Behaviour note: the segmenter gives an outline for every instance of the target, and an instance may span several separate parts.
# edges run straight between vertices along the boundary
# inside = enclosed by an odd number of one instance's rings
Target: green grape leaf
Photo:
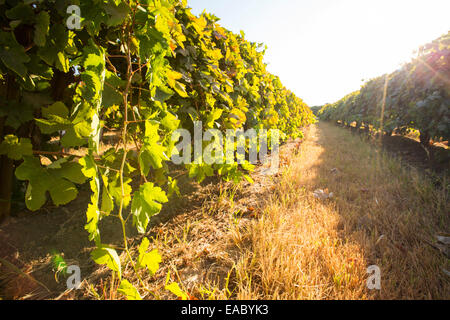
[[[182,74],[176,71],[171,70],[167,70],[166,72],[166,76],[167,84],[178,93],[181,97],[186,98],[188,97],[188,94],[187,94],[185,85],[176,80],[183,78],[182,77],[184,76]]]
[[[64,54],[64,50],[68,44],[69,38],[69,34],[64,25],[60,24],[54,24],[50,29],[46,42],[45,46],[39,47],[37,54],[43,60],[48,64],[57,68],[66,74],[69,70],[70,65],[69,58]]]
[[[30,57],[26,54],[25,50],[15,39],[13,33],[0,32],[0,60],[4,63],[6,67],[17,73],[20,77],[25,78],[27,74],[27,69],[24,63],[28,63],[30,61]]]
[[[120,206],[121,201],[123,200],[123,205],[125,208],[129,206],[131,199],[132,188],[130,184],[132,180],[129,178],[124,178],[123,187],[125,195],[123,197],[122,194],[122,187],[120,183],[120,178],[119,180],[118,175],[112,182],[111,180],[108,187],[109,193],[113,198],[114,198],[117,205]]]
[[[153,275],[158,271],[159,267],[159,265],[162,261],[162,259],[157,249],[153,250],[152,251],[148,253],[146,252],[149,246],[149,242],[148,238],[143,238],[143,239],[140,246],[139,247],[139,255],[138,262],[137,264],[138,268],[144,268],[146,267],[149,271],[151,275]]]
[[[20,138],[20,141],[17,136],[13,135],[7,135],[4,139],[0,146],[0,154],[6,154],[10,158],[15,160],[19,160],[23,158],[23,156],[29,156],[33,154],[32,145],[30,139],[24,138]]]
[[[36,119],[37,124],[43,133],[48,134],[63,130],[66,132],[61,139],[61,144],[65,147],[80,146],[86,143],[86,138],[90,136],[92,130],[91,125],[85,117],[90,116],[80,111],[74,118],[73,120],[69,118],[69,109],[61,102],[59,101],[47,107],[42,108],[42,114],[45,119]]]
[[[110,87],[111,86],[106,85],[104,88],[102,100],[102,107],[106,108],[111,107],[115,105],[119,105],[123,102],[123,98],[119,92]]]
[[[191,24],[195,29],[200,36],[203,35],[203,31],[206,27],[207,26],[207,22],[205,18],[205,17],[202,16],[198,18],[194,18],[192,23]]]
[[[251,172],[254,171],[255,167],[256,166],[247,161],[245,161],[245,162],[241,164],[242,168],[247,171]]]
[[[102,82],[99,75],[94,71],[89,70],[87,71],[86,71],[81,74],[81,78],[84,82],[85,84],[82,88],[82,95],[85,100],[89,101],[93,100],[97,100],[98,97],[102,90]]]
[[[107,267],[114,271],[118,273],[120,279],[121,277],[121,262],[119,257],[115,249],[101,246],[103,247],[96,248],[91,254],[92,259],[98,264],[103,265],[107,264]]]
[[[210,177],[214,175],[214,169],[209,165],[204,163],[200,164],[196,164],[194,163],[188,165],[189,173],[189,177],[192,178],[196,178],[199,183],[201,183],[206,177]]]
[[[59,176],[77,184],[82,184],[86,182],[86,178],[84,175],[81,170],[81,165],[75,162],[69,162],[64,164],[63,164],[59,170],[57,170]]]
[[[160,86],[155,88],[154,100],[158,101],[162,103],[163,103],[173,96],[174,92],[170,89],[164,86]]]
[[[118,114],[120,107],[123,102],[123,98],[121,92],[121,88],[111,83],[112,78],[107,76],[105,79],[103,89],[101,104],[101,109],[104,110],[104,116],[108,117],[114,114]],[[142,107],[146,105],[141,102]]]
[[[63,118],[67,118],[69,115],[69,111],[67,107],[61,102],[59,101],[47,107],[43,107],[42,110],[42,115],[47,118],[53,115],[58,116]]]
[[[34,15],[33,9],[27,4],[21,3],[11,9],[5,12],[5,14],[9,19],[14,20],[21,20],[25,22],[29,22],[32,18]]]
[[[168,177],[168,198],[171,198],[175,193],[179,198],[181,195],[178,185],[178,181],[177,180],[172,178],[173,177]]]
[[[35,119],[39,127],[44,134],[50,134],[62,130],[69,130],[72,126],[72,122],[68,119],[69,111],[67,107],[61,102],[59,101],[49,106],[42,108],[42,115],[47,119]]]
[[[165,289],[169,291],[175,295],[182,300],[188,300],[188,297],[186,293],[179,287],[178,283],[174,282],[169,285],[167,285],[166,284]]]
[[[250,184],[254,184],[254,180],[248,175],[244,175],[244,177]]]
[[[0,101],[0,116],[6,116],[5,125],[9,126],[15,129],[17,129],[23,124],[33,119],[33,106],[27,103],[23,102],[18,102],[9,100]]]
[[[175,86],[173,88],[180,96],[184,98],[188,98],[189,97],[186,91],[186,86],[183,84],[177,81],[175,81]]]
[[[104,213],[109,214],[114,208],[114,201],[112,196],[109,191],[108,186],[108,182],[106,177],[102,176],[103,182],[102,194],[101,201],[101,211]]]
[[[54,63],[57,57],[58,51],[54,46],[50,46],[49,45],[38,48],[38,53],[37,53],[39,57],[40,58],[46,63],[49,65],[53,66]]]
[[[232,125],[233,128],[240,128],[246,121],[246,117],[245,113],[240,110],[236,108],[234,108],[230,113],[228,119],[228,120]]]
[[[42,166],[38,158],[26,156],[23,163],[16,169],[15,175],[20,180],[29,180],[25,200],[28,209],[35,211],[44,205],[46,198],[46,192],[48,191],[55,205],[63,205],[68,203],[75,199],[78,193],[74,183],[84,183],[85,178],[81,170],[82,168],[80,164],[70,162],[61,164],[61,168],[51,169]]]
[[[98,224],[100,220],[100,214],[98,210],[98,206],[96,204],[90,203],[86,212],[86,214],[87,222],[85,226],[85,230],[88,231],[89,235],[89,240],[94,240],[99,241],[99,233]],[[95,201],[97,201],[96,198]]]
[[[213,128],[215,121],[219,119],[222,115],[223,111],[223,109],[215,109],[210,113],[209,114],[207,118],[206,127],[207,128]]]
[[[100,213],[98,209],[98,200],[100,185],[100,181],[97,175],[97,167],[94,158],[91,156],[85,156],[79,160],[79,164],[80,164],[82,168],[81,170],[85,177],[90,179],[90,186],[93,193],[91,196],[91,202],[88,206],[86,213],[87,222],[85,226],[85,230],[87,230],[89,234],[89,240],[95,240],[96,244],[100,244],[100,235],[99,231],[98,224],[100,220]]]
[[[131,211],[133,215],[133,223],[137,228],[138,232],[145,233],[146,230],[151,217],[159,213],[162,207],[161,203],[165,203],[168,202],[167,196],[163,190],[159,187],[155,187],[153,183],[149,182],[141,185],[139,190],[134,193],[133,199],[131,207]]]
[[[119,1],[112,1],[114,2],[109,1],[109,2],[103,5],[105,10],[109,16],[109,17],[107,21],[108,26],[116,26],[121,24],[126,18],[129,12],[128,6],[125,2]]]
[[[41,11],[36,17],[35,31],[34,36],[34,41],[37,46],[41,47],[45,46],[46,42],[46,36],[49,30],[50,20],[50,15],[45,11]]]
[[[67,73],[69,72],[70,64],[69,60],[65,55],[63,52],[58,52],[56,56],[55,62],[55,66],[61,71],[65,73]]]
[[[166,113],[168,114],[161,120],[161,124],[165,127],[172,131],[177,129],[180,123],[180,120],[177,119],[177,117],[170,113]]]
[[[159,125],[153,123],[149,121],[146,121],[145,128],[145,136],[143,140],[144,144],[139,155],[139,164],[142,172],[146,177],[148,174],[151,166],[155,169],[159,169],[163,167],[162,162],[168,159],[165,154],[166,148],[160,144],[158,142],[160,138],[158,132]],[[166,125],[175,125],[167,121]]]
[[[176,71],[172,70],[168,70],[167,69],[166,74],[167,83],[170,87],[175,88],[176,82],[176,80],[178,80],[182,78],[182,74]]]
[[[96,178],[97,176],[97,167],[94,160],[91,156],[87,156],[82,158],[79,160],[79,163],[82,167],[82,173],[88,178]]]
[[[44,46],[39,48],[38,52],[38,56],[49,65],[57,67],[61,72],[67,73],[69,70],[70,63],[67,57],[65,57],[64,53],[59,51],[53,46]]]
[[[142,298],[139,293],[137,289],[128,281],[126,279],[122,279],[122,280],[118,289],[118,293],[119,292],[126,296],[127,300],[142,300]]]
[[[139,164],[143,173],[146,177],[148,175],[150,168],[150,164],[155,170],[163,167],[162,163],[165,159],[164,155],[165,147],[158,144],[154,144],[152,145],[146,146],[142,148],[139,157]]]
[[[146,266],[148,269],[150,274],[153,275],[159,270],[159,264],[161,263],[162,259],[157,249],[155,249],[150,252],[143,255],[139,261],[140,265],[142,266]]]

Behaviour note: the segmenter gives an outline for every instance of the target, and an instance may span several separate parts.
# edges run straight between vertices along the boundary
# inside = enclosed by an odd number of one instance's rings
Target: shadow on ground
[[[24,210],[0,226],[0,258],[5,260],[0,265],[0,297],[7,299],[14,299],[26,297],[34,299],[53,298],[66,289],[65,278],[61,277],[61,281],[56,281],[55,270],[52,257],[56,254],[61,254],[68,265],[76,264],[86,273],[93,271],[97,266],[90,258],[90,252],[95,245],[88,240],[88,234],[84,229],[86,222],[86,211],[91,195],[88,183],[79,187],[79,195],[76,200],[65,206],[57,207],[49,204],[36,212]],[[149,229],[159,224],[164,223],[181,213],[185,212],[187,208],[194,209],[202,205],[202,187],[184,175],[177,180],[182,193],[181,197],[174,196],[168,204],[164,206],[160,214],[152,218]],[[122,245],[122,232],[119,221],[113,218],[104,218],[99,224],[103,243]],[[139,236],[132,224],[132,219],[128,219],[127,232],[131,240]],[[46,286],[48,290],[42,285],[14,269],[14,266]],[[204,185],[215,183],[211,179]]]

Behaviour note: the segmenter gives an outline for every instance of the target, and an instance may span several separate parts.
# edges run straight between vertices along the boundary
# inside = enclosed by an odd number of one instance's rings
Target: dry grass
[[[307,140],[302,144],[299,155],[292,159],[291,165],[284,174],[276,193],[267,202],[263,218],[248,227],[246,236],[250,244],[245,250],[236,268],[238,286],[236,294],[237,299],[450,299],[449,278],[441,271],[442,266],[448,268],[448,260],[425,243],[433,241],[434,235],[440,232],[448,232],[449,220],[448,193],[444,190],[436,190],[432,183],[412,169],[406,169],[399,163],[343,130],[328,124],[321,124],[317,127],[312,127]],[[381,291],[371,291],[366,288],[366,268],[370,265],[379,265],[382,273]],[[326,188],[336,196],[330,200],[320,201],[312,196],[312,191]]]
[[[449,233],[448,189],[436,188],[433,183],[414,169],[408,168],[347,131],[325,123],[308,128],[306,140],[301,144],[294,142],[282,148],[282,174],[271,177],[254,174],[255,185],[243,184],[235,186],[213,182],[200,190],[204,194],[197,208],[186,208],[186,212],[152,230],[153,246],[158,248],[165,260],[156,276],[144,280],[157,299],[174,299],[164,288],[165,278],[169,270],[173,281],[177,281],[186,292],[199,299],[450,299],[449,278],[441,270],[450,268],[447,258],[428,244],[433,243],[435,234]],[[381,290],[368,290],[366,286],[368,276],[366,272],[368,265],[378,265],[381,270]],[[102,283],[96,295],[90,289],[89,298],[123,298],[115,294],[114,285]],[[334,197],[323,201],[315,198],[312,193],[319,188],[334,192]],[[124,275],[134,280],[129,265]],[[449,185],[445,177],[442,185]]]

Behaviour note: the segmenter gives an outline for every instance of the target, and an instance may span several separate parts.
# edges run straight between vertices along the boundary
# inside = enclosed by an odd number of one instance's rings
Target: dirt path
[[[415,169],[405,169],[398,160],[384,154],[349,131],[324,123],[306,129],[306,139],[289,142],[281,148],[281,172],[270,176],[261,174],[265,167],[259,167],[253,175],[254,185],[244,182],[237,185],[210,180],[200,185],[184,180],[180,181],[183,197],[173,200],[153,222],[148,237],[152,238],[152,247],[158,248],[163,257],[161,268],[153,278],[143,275],[146,285],[160,299],[175,298],[163,288],[168,271],[182,288],[198,299],[361,299],[450,298],[449,279],[441,269],[450,269],[447,259],[428,243],[435,244],[435,235],[449,233],[448,190],[439,190]],[[76,201],[63,208],[48,208],[32,215],[26,213],[0,228],[0,258],[6,259],[41,284],[0,263],[0,297],[38,299],[54,298],[67,299],[123,299],[116,291],[117,282],[112,283],[108,270],[90,261],[89,253],[92,248],[83,229],[85,221],[85,208],[89,194],[87,190]],[[52,258],[52,252],[62,253],[67,263],[80,264],[84,280],[81,291],[66,291],[63,277],[56,281]],[[366,285],[368,265],[378,265],[381,271],[381,290],[368,290]],[[107,242],[119,241],[116,226],[105,224],[103,228]],[[128,267],[123,274],[131,281],[136,280]],[[141,239],[134,234],[130,240],[131,247]],[[333,197],[324,200],[331,192]]]
[[[450,299],[449,278],[442,269],[449,270],[449,263],[446,257],[430,245],[436,242],[435,234],[448,234],[450,230],[448,191],[435,189],[433,183],[414,169],[407,169],[396,159],[384,153],[347,131],[326,123],[312,127],[305,142],[301,145],[299,155],[290,158],[290,164],[277,185],[277,189],[267,200],[262,218],[251,225],[242,236],[250,243],[241,253],[241,258],[236,267],[237,281],[237,298],[248,299],[431,299]],[[368,290],[366,283],[368,277],[367,266],[377,265],[381,272],[381,290]],[[330,193],[334,193],[330,199],[319,199]],[[313,193],[320,188],[323,193]]]

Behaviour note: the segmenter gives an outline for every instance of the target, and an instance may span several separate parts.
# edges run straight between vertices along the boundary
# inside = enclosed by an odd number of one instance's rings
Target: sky
[[[266,44],[268,48],[265,57],[269,72],[279,76],[284,85],[311,106],[335,102],[347,94],[359,89],[365,80],[395,71],[403,63],[409,61],[418,47],[429,42],[450,31],[450,0],[444,0],[254,0],[188,0],[188,5],[194,14],[199,14],[205,10],[221,18],[220,24],[227,29],[236,33],[243,29],[247,40]]]

